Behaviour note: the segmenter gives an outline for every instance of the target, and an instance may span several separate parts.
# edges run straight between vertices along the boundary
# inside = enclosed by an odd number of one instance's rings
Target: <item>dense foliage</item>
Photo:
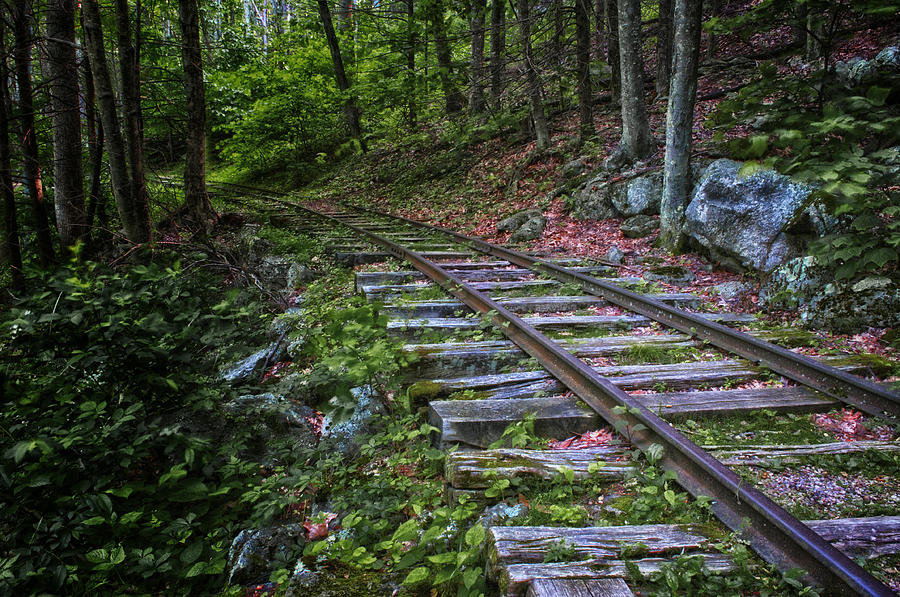
[[[258,305],[233,290],[223,296],[212,280],[182,272],[177,262],[158,257],[154,265],[133,267],[124,273],[93,263],[63,268],[33,283],[36,289],[2,316],[3,343],[0,358],[2,457],[0,461],[0,533],[4,538],[0,568],[0,592],[88,594],[141,591],[188,595],[219,582],[235,527],[248,513],[237,501],[256,468],[238,458],[243,441],[240,435],[224,435],[217,408],[227,391],[213,376],[219,361],[252,337],[239,330],[258,317]]]
[[[748,171],[769,166],[815,189],[808,199],[821,216],[814,232],[820,237],[809,248],[821,264],[834,269],[836,280],[847,280],[875,272],[894,271],[900,258],[900,197],[896,185],[897,168],[900,163],[900,106],[896,92],[900,79],[891,69],[880,75],[875,67],[868,75],[857,79],[847,76],[851,65],[842,65],[843,73],[838,73],[831,52],[837,39],[839,25],[844,21],[891,13],[889,7],[879,2],[851,3],[817,1],[809,4],[808,11],[818,10],[829,25],[806,34],[818,36],[821,57],[805,68],[797,68],[797,56],[792,66],[781,61],[767,61],[760,66],[757,77],[733,96],[719,104],[709,123],[722,129],[746,131],[724,143],[729,154],[748,161],[743,170]],[[790,4],[768,1],[729,21],[708,24],[712,30],[749,32],[770,26],[770,19],[791,14]]]

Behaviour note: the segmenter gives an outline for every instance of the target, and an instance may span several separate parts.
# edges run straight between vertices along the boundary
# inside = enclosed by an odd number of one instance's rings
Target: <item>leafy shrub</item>
[[[387,335],[387,316],[380,312],[378,306],[356,296],[347,308],[326,313],[320,325],[310,332],[303,350],[304,354],[315,359],[316,363],[309,377],[311,384],[322,397],[331,398],[332,413],[339,418],[352,412],[356,402],[350,391],[354,387],[366,384],[386,385],[413,357],[402,352],[402,342]]]
[[[138,266],[123,274],[92,263],[64,268],[32,283],[35,290],[0,318],[3,333],[0,370],[2,384],[0,490],[0,593],[117,593],[144,592],[185,594],[207,589],[225,567],[227,549],[235,529],[247,512],[235,499],[259,466],[240,461],[241,437],[223,437],[221,420],[212,409],[225,389],[204,374],[224,354],[220,347],[235,343],[238,331],[257,312],[254,302],[236,308],[239,297],[235,291],[210,308],[210,299],[221,291],[209,280],[183,274],[177,264]]]
[[[743,171],[764,167],[771,167],[813,187],[809,202],[822,205],[829,216],[825,218],[824,236],[811,244],[810,251],[824,265],[834,268],[836,280],[848,280],[874,271],[896,268],[900,243],[900,199],[895,184],[900,136],[900,112],[896,103],[889,103],[890,87],[872,85],[849,90],[835,83],[833,73],[827,66],[808,78],[786,76],[771,63],[760,67],[760,78],[731,98],[720,103],[711,121],[726,130],[750,122],[758,122],[758,130],[752,134],[727,141],[729,153],[750,161]]]

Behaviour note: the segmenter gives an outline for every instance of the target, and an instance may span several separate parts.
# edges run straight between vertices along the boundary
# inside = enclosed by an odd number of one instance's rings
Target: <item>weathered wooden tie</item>
[[[524,288],[554,288],[560,286],[559,282],[552,280],[539,280],[500,281],[474,282],[469,285],[475,290],[489,292],[499,292],[517,290]],[[381,300],[385,297],[392,297],[407,293],[419,291],[433,286],[432,283],[424,283],[418,284],[397,284],[375,285],[364,285],[359,287],[360,292],[364,293],[372,300]],[[641,279],[633,277],[609,278],[610,283],[627,286],[640,283]]]
[[[540,578],[531,583],[525,597],[633,597],[634,594],[623,579],[619,578],[599,579],[558,579]]]
[[[530,276],[541,276],[540,272],[522,268],[511,268],[505,269],[488,268],[484,269],[461,269],[455,274],[460,278],[467,281],[515,281]],[[421,281],[426,279],[425,275],[416,271],[396,271],[392,272],[363,272],[355,274],[357,287],[367,287],[371,286],[403,284],[412,281]],[[597,275],[616,275],[616,270],[608,267],[596,266],[594,267],[573,267],[572,270]]]
[[[726,572],[734,566],[727,556],[709,552],[710,540],[700,525],[641,525],[635,526],[571,528],[537,527],[489,527],[487,544],[488,576],[498,581],[503,595],[519,597],[526,594],[529,584],[544,579],[597,579],[628,576],[622,556],[623,552],[640,552],[642,556],[630,560],[646,575],[678,555],[701,556],[708,571]],[[806,525],[852,557],[868,558],[900,553],[900,516],[805,521]],[[577,561],[561,563],[543,563],[544,558],[550,547],[561,541],[572,547]]]
[[[663,387],[667,390],[680,390],[712,385],[749,381],[767,373],[765,368],[754,365],[742,359],[721,359],[721,360],[645,365],[621,365],[593,367],[595,371],[608,378],[615,385],[626,390],[644,390]],[[561,394],[568,390],[543,370],[520,371],[522,372],[474,375],[446,378],[433,378],[427,384],[429,397],[447,396],[460,391],[471,390],[480,397],[488,399],[504,399],[530,397],[536,394]],[[820,357],[823,363],[848,372],[866,372],[868,367],[868,360],[854,355]],[[456,373],[460,371],[470,371],[476,367],[453,367],[452,360],[444,370]],[[423,363],[418,363],[418,371],[424,370]]]
[[[523,317],[524,321],[536,329],[543,331],[573,331],[589,329],[602,330],[626,330],[650,324],[650,319],[639,315],[555,315],[553,316],[537,316]],[[390,334],[414,338],[416,333],[427,332],[443,334],[483,329],[484,325],[477,317],[452,317],[450,318],[430,318],[399,320],[389,321],[387,327]],[[722,323],[747,323],[756,321],[755,317],[745,314],[719,313],[704,313],[699,315],[711,321]]]
[[[501,298],[496,301],[511,311],[517,313],[560,313],[592,308],[608,307],[610,303],[596,296],[586,295],[584,296],[542,296],[507,298]],[[451,317],[473,312],[458,300],[433,300],[431,301],[406,301],[385,303],[383,312],[396,318],[418,318]],[[700,305],[700,297],[686,293],[668,293],[651,296],[656,299],[666,303],[690,309],[697,309]]]

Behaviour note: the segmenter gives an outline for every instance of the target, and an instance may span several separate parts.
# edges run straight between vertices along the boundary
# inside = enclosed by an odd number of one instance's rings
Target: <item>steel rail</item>
[[[342,221],[339,217],[296,205],[300,208],[331,219],[365,236],[395,256],[408,262],[470,307],[487,316],[520,348],[540,361],[543,366],[609,422],[624,420],[630,441],[645,452],[655,443],[664,447],[660,463],[664,469],[675,471],[679,484],[693,495],[712,497],[712,510],[724,524],[744,537],[762,557],[782,570],[801,568],[807,572],[807,580],[841,595],[889,596],[894,593],[840,551],[755,488],[745,484],[741,478],[647,408],[517,316],[487,296],[469,287],[462,279],[422,256],[362,226]]]
[[[406,218],[363,207],[351,206],[355,209],[402,221],[420,228],[449,235],[479,251],[524,267],[535,267],[558,280],[577,283],[585,291],[626,309],[635,312],[762,365],[783,376],[824,393],[871,415],[900,418],[900,394],[851,374],[821,363],[805,355],[799,354],[643,295],[622,288],[582,273],[570,271],[552,262],[455,232]]]

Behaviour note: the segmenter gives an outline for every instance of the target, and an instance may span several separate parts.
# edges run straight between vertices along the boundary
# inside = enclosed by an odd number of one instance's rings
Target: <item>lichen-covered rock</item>
[[[628,217],[640,214],[652,215],[659,213],[663,181],[663,171],[656,171],[624,181],[608,185],[611,191],[610,198],[613,205],[623,216]]]
[[[747,176],[740,174],[742,163],[720,158],[705,170],[685,212],[685,233],[726,267],[735,271],[755,270],[769,271],[801,253],[809,238],[815,234],[808,217],[810,187],[792,181],[787,177],[770,170],[761,171]]]
[[[515,213],[503,219],[497,224],[496,229],[498,233],[512,232],[517,230],[522,227],[525,223],[534,218],[541,215],[540,209],[530,209]]]
[[[581,157],[566,163],[561,170],[561,174],[566,178],[571,178],[579,176],[583,174],[587,168],[585,161],[585,158]]]
[[[302,559],[298,559],[292,572],[285,595],[285,597],[302,597],[310,594],[310,589],[319,582],[320,576],[318,572],[310,570],[305,564]]]
[[[658,220],[648,215],[636,215],[627,219],[621,224],[620,229],[624,236],[631,238],[640,238],[648,236],[654,232],[659,226]]]
[[[829,284],[820,292],[813,296],[801,311],[801,318],[814,328],[849,334],[864,331],[870,327],[883,328],[900,326],[900,285],[891,279],[880,277],[870,277],[851,286],[835,284]]]
[[[808,256],[790,261],[774,271],[760,292],[760,303],[775,309],[796,309],[802,322],[810,327],[841,333],[856,333],[871,327],[879,328],[900,326],[900,282],[884,276],[870,276],[852,283],[836,282],[832,270],[818,264],[814,257]]]
[[[900,47],[896,46],[887,46],[877,54],[874,60],[875,63],[882,67],[900,70]]]
[[[285,277],[285,288],[290,289],[295,289],[306,283],[313,281],[319,276],[319,273],[299,263],[294,262],[290,266]]]
[[[653,282],[657,281],[672,285],[686,285],[692,283],[696,278],[692,271],[682,266],[662,266],[655,267],[645,271],[642,279]]]
[[[751,285],[737,281],[730,281],[721,283],[712,287],[713,291],[718,294],[720,298],[727,300],[733,299],[745,294],[751,290]]]
[[[227,368],[221,373],[221,377],[224,381],[233,382],[244,380],[250,377],[268,362],[273,364],[281,360],[285,353],[285,348],[283,343],[274,342],[266,348],[261,349]]]
[[[766,283],[761,287],[759,295],[760,303],[771,309],[792,309],[805,306],[815,293],[833,279],[832,273],[826,268],[819,265],[815,257],[811,256],[793,258],[772,271]]]
[[[351,415],[345,420],[337,422],[330,416],[325,418],[322,433],[322,439],[329,446],[344,454],[354,454],[359,448],[358,440],[367,433],[376,417],[385,413],[385,407],[376,391],[369,385],[350,389],[351,396],[355,399],[355,405]]]
[[[274,317],[269,326],[268,335],[272,341],[276,341],[284,335],[294,331],[299,332],[305,324],[302,316],[303,312],[302,308],[297,306],[287,307],[284,312]],[[300,299],[297,303],[303,303]]]
[[[612,202],[607,187],[606,174],[601,173],[597,176],[593,176],[573,193],[567,204],[574,218],[579,219],[602,220],[617,217],[618,212]]]
[[[621,265],[623,262],[625,254],[618,246],[611,246],[608,250],[604,257],[604,260],[612,264],[617,265]]]
[[[516,243],[534,240],[540,237],[544,230],[547,221],[545,217],[540,214],[529,219],[510,236],[509,243]]]
[[[234,252],[243,262],[254,262],[260,260],[265,255],[270,252],[274,245],[271,241],[258,237],[262,226],[258,224],[245,224],[237,233],[234,242]]]
[[[261,437],[268,437],[277,432],[292,441],[295,446],[310,447],[315,446],[318,440],[315,424],[316,414],[311,408],[280,395],[271,393],[253,395],[243,395],[225,404],[223,408],[235,417],[241,419]]]
[[[483,527],[488,528],[494,526],[500,526],[509,521],[524,517],[528,512],[528,507],[521,503],[511,506],[502,502],[492,506],[485,508],[479,520]]]
[[[850,88],[889,81],[897,76],[900,71],[900,49],[896,46],[888,46],[879,52],[873,60],[866,60],[859,57],[853,57],[846,61],[835,63],[836,80],[846,87]]]
[[[243,530],[235,537],[229,550],[229,578],[227,584],[247,584],[267,579],[271,571],[270,564],[277,558],[283,560],[293,554],[300,554],[305,543],[305,533],[301,524],[288,524],[281,526]]]

